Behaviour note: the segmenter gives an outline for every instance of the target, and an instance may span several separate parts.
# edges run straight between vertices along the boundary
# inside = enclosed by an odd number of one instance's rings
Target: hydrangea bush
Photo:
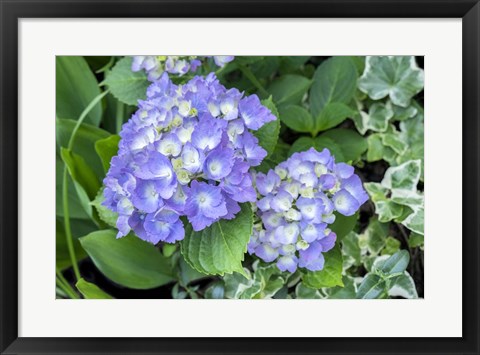
[[[129,56],[123,57],[57,57],[57,298],[125,298],[125,288],[175,298],[414,298],[423,297],[423,58],[386,56],[360,57]]]

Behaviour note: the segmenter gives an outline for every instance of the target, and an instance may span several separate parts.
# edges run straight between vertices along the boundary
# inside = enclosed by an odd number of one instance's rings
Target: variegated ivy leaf
[[[382,186],[389,189],[399,189],[416,190],[420,178],[421,170],[421,160],[413,160],[404,163],[395,167],[388,168],[383,179],[381,183]]]
[[[393,125],[390,125],[387,132],[382,135],[382,143],[387,146],[394,150],[396,154],[403,155],[408,149],[408,142],[406,141],[404,136],[400,135],[400,132],[397,131]]]
[[[228,274],[224,276],[225,288],[225,295],[227,298],[238,299],[270,298],[282,288],[285,283],[285,280],[280,271],[274,263],[267,266],[261,266],[258,260],[253,265],[253,276],[250,271],[245,268],[245,272],[249,276],[249,280],[240,274]]]
[[[412,231],[418,233],[416,234],[424,235],[424,207],[422,206],[420,207],[413,209],[413,213],[406,217],[401,223],[406,227]]]
[[[358,131],[363,135],[369,130],[377,132],[385,132],[388,128],[389,121],[393,116],[394,114],[390,104],[379,103],[375,103],[370,106],[368,113],[361,111],[356,115],[354,115],[353,119]]]
[[[403,206],[396,203],[390,200],[387,196],[390,192],[390,190],[378,183],[365,183],[364,186],[371,198],[375,206],[375,210],[378,217],[379,221],[383,223],[391,221],[403,215],[404,211]]]
[[[370,56],[366,58],[366,64],[364,72],[358,81],[358,86],[360,90],[368,94],[371,99],[375,100],[379,100],[388,96],[393,104],[406,108],[409,106],[411,98],[423,89],[424,81],[424,71],[418,67],[413,56]]]
[[[370,254],[378,255],[385,245],[387,236],[389,232],[389,228],[388,224],[382,223],[376,219],[372,219],[369,224],[362,236],[365,240],[365,245]]]
[[[402,297],[408,299],[414,299],[418,298],[418,296],[415,285],[414,281],[410,275],[406,270],[403,274],[396,277],[391,280],[391,285],[388,291],[389,296],[394,297]]]
[[[393,119],[396,121],[404,121],[415,116],[419,110],[413,105],[406,107],[407,108],[395,105],[392,104],[392,106],[394,114]]]

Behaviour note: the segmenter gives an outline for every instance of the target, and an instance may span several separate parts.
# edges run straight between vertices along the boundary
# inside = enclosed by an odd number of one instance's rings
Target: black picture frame
[[[479,133],[480,103],[480,4],[475,0],[289,0],[132,0],[110,1],[79,0],[71,1],[50,0],[26,1],[0,0],[1,23],[0,128],[1,135],[0,208],[0,354],[7,354],[84,354],[124,353],[143,354],[300,354],[480,354],[479,281],[479,197],[478,192],[480,137]],[[18,19],[23,18],[45,18],[173,17],[332,17],[352,17],[463,18],[463,158],[463,261],[463,337],[459,338],[216,338],[18,338],[18,168]]]

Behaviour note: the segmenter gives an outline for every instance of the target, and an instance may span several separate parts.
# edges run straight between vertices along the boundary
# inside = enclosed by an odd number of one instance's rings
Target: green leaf
[[[68,185],[68,190],[67,195],[68,197],[69,215],[70,218],[81,219],[85,219],[87,220],[91,218],[87,213],[85,209],[82,205],[80,201],[73,181],[67,173]],[[56,155],[56,195],[55,193],[56,201],[56,215],[60,217],[64,217],[63,204],[63,198],[62,194],[63,184],[63,179],[64,169],[65,165],[61,157],[59,151]]]
[[[296,104],[300,103],[303,97],[306,93],[311,85],[311,81],[303,76],[297,75],[284,75],[273,81],[267,89],[268,92],[272,95],[275,102],[278,106],[283,105],[292,104]]]
[[[147,89],[150,84],[145,73],[143,71],[133,72],[131,69],[132,61],[132,57],[125,57],[118,61],[106,77],[105,82],[111,90],[112,95],[122,102],[131,105],[137,105],[139,100],[144,100],[146,97],[146,93]]]
[[[370,134],[367,138],[367,146],[368,146],[366,158],[367,162],[373,162],[378,161],[382,159],[384,155],[384,146],[382,138],[382,135],[378,133]]]
[[[285,280],[281,277],[281,273],[275,264],[271,264],[264,266],[257,261],[253,265],[253,274],[247,269],[245,267],[245,274],[248,278],[237,273],[224,276],[225,290],[225,297],[232,299],[259,299],[270,298],[283,287]]]
[[[392,102],[396,105],[403,107],[408,107],[410,103],[411,98],[423,89],[424,79],[424,71],[418,67],[413,56],[368,56],[366,60],[366,66],[363,75],[359,78],[358,85],[359,89],[369,95],[371,99],[378,100],[389,96]]]
[[[83,57],[77,56],[56,56],[56,117],[65,118],[77,119],[93,99],[101,93],[96,79],[94,75]],[[84,121],[98,126],[101,120],[102,112],[101,104],[99,103],[91,110]]]
[[[113,297],[106,293],[97,286],[94,284],[86,281],[82,278],[77,281],[76,285],[75,285],[84,297],[86,299],[113,299]]]
[[[386,239],[385,243],[385,247],[382,251],[382,255],[391,255],[399,251],[401,244],[399,240],[390,236]]]
[[[104,189],[102,186],[98,192],[95,198],[91,203],[91,205],[95,207],[97,212],[100,219],[108,225],[112,227],[116,228],[116,224],[118,217],[118,213],[112,211],[106,207],[102,205],[102,204],[104,200],[104,196],[103,193]]]
[[[346,236],[345,236],[341,242],[342,244],[342,252],[344,256],[344,263],[347,258],[351,258],[351,263],[350,261],[349,266],[354,265],[358,266],[361,265],[361,249],[359,245],[359,237],[355,232],[351,232]]]
[[[342,278],[343,260],[341,252],[338,243],[333,249],[328,252],[323,254],[325,259],[325,263],[323,269],[319,271],[308,271],[302,275],[302,280],[306,287],[310,287],[316,289],[324,287],[343,286]]]
[[[315,128],[312,135],[316,135],[318,132],[326,130],[336,126],[342,122],[349,117],[353,117],[356,113],[350,107],[345,104],[337,102],[332,102],[334,103],[329,103],[324,106],[320,113],[317,117],[315,121]]]
[[[298,132],[311,133],[314,131],[314,119],[306,109],[300,106],[296,105],[291,105],[284,108],[282,108],[280,118],[283,123],[287,126],[293,130]]]
[[[329,149],[332,155],[334,155],[337,162],[341,162],[346,161],[343,154],[341,147],[333,140],[329,138],[320,136],[315,138],[307,137],[301,137],[294,142],[291,147],[289,151],[289,156],[296,152],[305,151],[313,147],[320,152],[325,148]]]
[[[418,247],[423,247],[424,243],[424,237],[423,235],[412,232],[409,236],[408,243],[409,247],[413,248]]]
[[[402,155],[407,151],[409,147],[407,142],[402,139],[403,138],[395,129],[393,133],[386,133],[382,135],[382,141],[384,145],[389,147],[393,149],[397,154]]]
[[[409,252],[405,250],[401,250],[396,253],[377,265],[376,266],[381,272],[387,275],[390,275],[404,272],[409,264],[410,258]]]
[[[108,137],[97,141],[96,141],[95,145],[95,149],[102,163],[105,173],[109,170],[111,158],[116,155],[118,151],[118,145],[121,138],[117,135],[112,135]]]
[[[352,231],[355,226],[358,219],[358,212],[351,216],[345,216],[339,213],[335,212],[335,222],[328,227],[337,234],[337,241],[341,241],[346,235]]]
[[[206,289],[204,294],[204,298],[209,299],[223,299],[225,295],[225,288],[223,282],[219,281],[215,281]]]
[[[195,232],[189,223],[186,227],[185,238],[181,242],[181,252],[185,259],[194,269],[205,274],[217,274],[222,275],[236,271],[242,274],[245,274],[242,263],[252,231],[253,225],[253,216],[250,204],[246,203],[241,205],[241,210],[233,220],[221,220],[213,224],[209,227],[199,232]]]
[[[75,153],[81,156],[89,165],[95,173],[97,177],[102,178],[104,175],[104,169],[95,149],[95,145],[98,140],[104,139],[110,136],[110,133],[102,129],[88,124],[82,123],[77,131],[72,150]],[[56,118],[56,137],[57,147],[67,147],[73,130],[77,122],[73,120],[65,119],[60,119]]]
[[[306,286],[304,286],[302,282],[299,282],[295,288],[295,294],[297,299],[320,299],[322,298],[319,291]]]
[[[280,130],[280,120],[278,119],[279,115],[275,105],[271,97],[261,101],[262,105],[268,108],[277,119],[268,123],[263,126],[258,130],[252,133],[258,138],[260,144],[267,152],[267,157],[272,154],[274,150],[277,143],[278,137]]]
[[[327,293],[329,294],[328,298],[331,299],[355,299],[356,295],[356,289],[354,281],[355,280],[351,277],[347,276],[343,276],[342,281],[344,285],[343,287],[337,286],[333,288],[327,289]]]
[[[382,249],[384,248],[389,231],[389,225],[385,223],[382,223],[375,218],[370,220],[370,222],[366,230],[364,231],[363,236],[365,238],[366,246],[368,250],[371,254],[375,255],[379,254]]]
[[[387,188],[392,189],[397,189],[416,190],[420,178],[421,170],[421,160],[415,160],[413,161],[409,161],[396,167],[392,167],[388,168],[381,183],[381,185]]]
[[[100,183],[97,177],[93,171],[83,158],[67,149],[62,147],[61,150],[61,156],[63,161],[66,165],[70,175],[76,184],[76,186],[80,186],[85,192],[88,198],[88,202],[93,200],[95,197],[97,192],[100,188]]]
[[[324,139],[328,138],[338,145],[341,149],[343,157],[341,159],[337,157],[336,161],[354,161],[361,157],[361,156],[367,149],[367,143],[365,138],[361,136],[353,130],[341,128],[337,128],[324,132],[319,138]]]
[[[162,255],[159,249],[131,234],[120,239],[116,239],[116,232],[112,230],[101,230],[89,234],[79,239],[81,244],[98,269],[108,278],[114,282],[123,286],[135,289],[148,289],[158,287],[168,283],[174,280],[169,260]]]
[[[399,106],[395,105],[391,105],[394,107],[392,107],[394,112],[394,120],[399,121],[404,121],[415,116],[417,114],[418,110],[414,105],[412,105],[406,108]]]
[[[389,296],[393,297],[397,297],[399,296],[408,299],[418,299],[418,293],[417,293],[414,281],[408,272],[404,272],[403,274],[391,279],[391,285],[388,291]]]
[[[385,281],[379,276],[375,274],[367,274],[360,285],[357,292],[356,297],[358,299],[371,299],[380,298],[385,291],[386,285]]]
[[[356,68],[351,58],[345,57],[332,57],[323,62],[317,69],[314,75],[312,85],[309,96],[311,111],[314,117],[318,116],[327,104],[332,102],[348,104],[352,99],[356,89],[357,81],[357,73]]]

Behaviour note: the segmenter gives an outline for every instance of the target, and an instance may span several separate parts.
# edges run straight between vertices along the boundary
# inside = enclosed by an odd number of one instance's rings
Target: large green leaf
[[[333,102],[325,105],[320,113],[315,120],[315,128],[312,135],[316,135],[318,132],[327,130],[338,125],[342,122],[349,117],[353,117],[356,113],[350,107],[345,104],[338,102]]]
[[[83,57],[77,56],[56,56],[56,117],[65,118],[77,119],[93,99],[101,93],[96,79],[94,75]],[[102,108],[99,102],[89,113],[84,121],[98,126],[100,122],[102,114]]]
[[[258,130],[252,133],[258,138],[260,144],[267,152],[267,157],[272,154],[274,150],[277,143],[278,137],[280,130],[280,120],[278,119],[279,115],[276,107],[272,100],[271,96],[270,98],[261,101],[264,106],[268,108],[277,119],[268,123],[263,126]]]
[[[343,260],[341,252],[338,243],[333,249],[328,252],[323,254],[325,259],[325,263],[323,269],[319,271],[309,271],[305,272],[302,276],[302,280],[305,286],[317,289],[319,288],[326,287],[343,286],[342,277]]]
[[[310,105],[311,111],[314,117],[318,116],[327,104],[332,102],[348,104],[352,99],[356,89],[357,81],[357,73],[356,68],[351,58],[345,57],[332,57],[322,63],[315,72],[311,89],[309,95]]]
[[[287,126],[293,130],[298,132],[311,133],[314,131],[314,120],[310,113],[304,108],[300,106],[296,105],[290,105],[282,108],[280,118],[283,123]]]
[[[405,108],[409,106],[411,98],[423,89],[424,79],[424,71],[418,67],[413,56],[368,56],[366,60],[366,65],[364,73],[359,79],[358,86],[362,91],[366,93],[374,100],[378,100],[389,96],[391,100],[394,104]]]
[[[170,282],[174,280],[169,259],[164,257],[159,250],[152,245],[132,235],[129,235],[120,239],[116,239],[116,232],[112,230],[104,230],[91,233],[79,239],[82,246],[88,254],[96,266],[106,277],[120,285],[135,289],[148,289],[160,286]]]
[[[309,89],[311,82],[309,79],[299,75],[285,75],[273,81],[267,90],[273,97],[275,103],[279,106],[281,105],[298,104]]]
[[[245,273],[242,263],[252,231],[253,225],[253,216],[250,204],[246,203],[241,205],[241,210],[233,220],[220,220],[204,230],[197,232],[193,230],[190,224],[187,223],[185,237],[181,244],[181,251],[186,261],[195,269],[205,274],[216,274],[223,275],[227,273],[237,272],[243,274]]]
[[[118,145],[121,138],[117,135],[113,135],[106,138],[96,141],[95,145],[95,149],[102,163],[105,173],[109,170],[111,158],[116,155],[118,151]]]
[[[150,83],[147,79],[146,75],[143,71],[133,72],[131,69],[132,61],[132,57],[125,57],[118,61],[106,77],[105,83],[107,84],[111,91],[112,95],[122,102],[131,105],[137,105],[138,100],[144,100],[146,97],[146,92]]]
[[[114,298],[102,290],[96,285],[92,283],[86,281],[82,278],[77,281],[76,285],[75,285],[80,292],[84,297],[86,299],[112,299]]]
[[[329,228],[336,233],[337,237],[337,242],[342,240],[350,231],[352,231],[355,226],[358,219],[358,212],[351,216],[345,216],[339,213],[335,212],[335,220],[333,224],[331,224]]]
[[[353,130],[341,128],[325,131],[319,138],[325,139],[327,138],[331,140],[341,148],[343,159],[336,157],[336,161],[354,161],[359,158],[367,149],[367,144],[366,139]]]

